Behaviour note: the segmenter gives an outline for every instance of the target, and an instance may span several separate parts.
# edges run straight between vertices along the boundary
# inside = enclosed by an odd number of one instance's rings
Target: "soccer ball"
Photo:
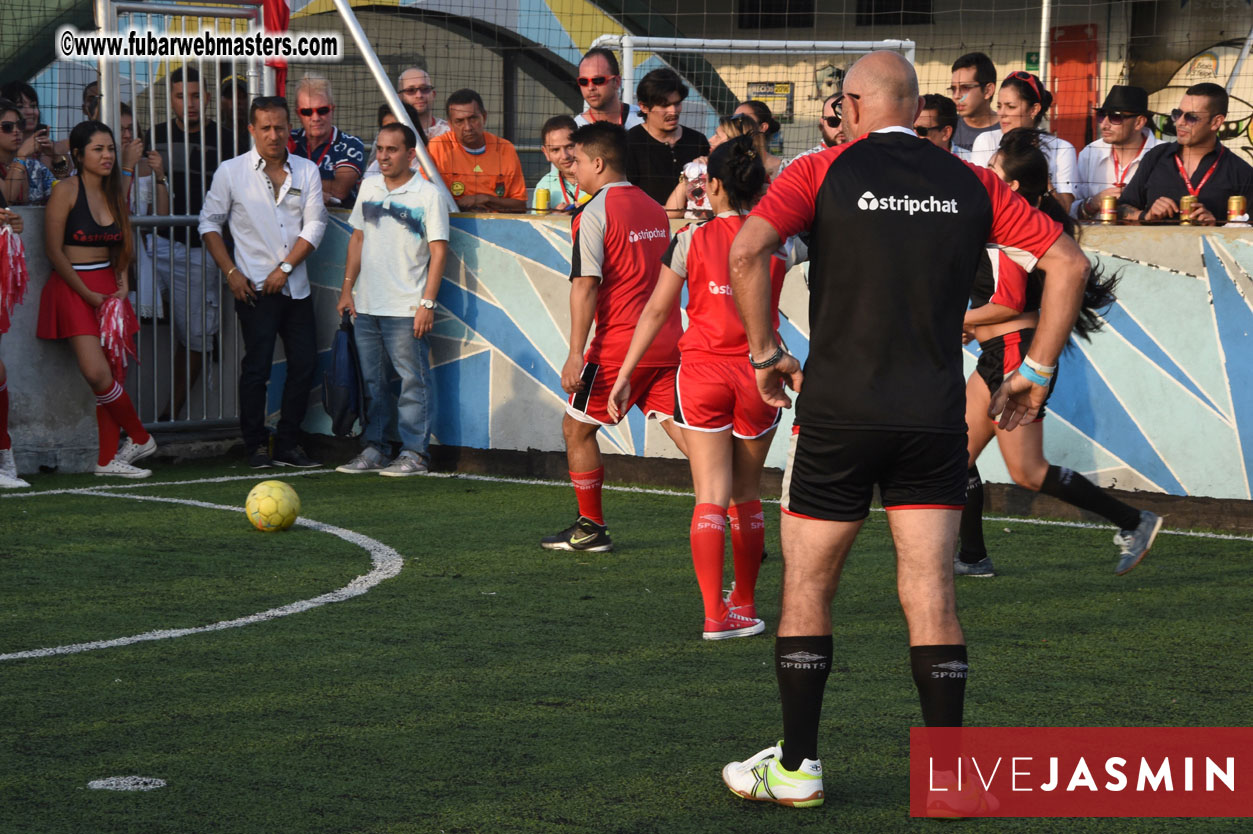
[[[300,514],[301,506],[300,500],[295,490],[287,483],[275,480],[258,483],[248,494],[245,505],[245,513],[250,522],[259,530],[266,532],[285,530],[292,526]]]

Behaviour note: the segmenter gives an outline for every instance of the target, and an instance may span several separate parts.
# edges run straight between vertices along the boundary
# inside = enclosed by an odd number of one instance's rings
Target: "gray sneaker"
[[[405,477],[429,474],[429,469],[426,463],[419,458],[411,454],[402,452],[392,463],[381,470],[378,474],[388,477]]]
[[[336,468],[337,473],[356,474],[378,472],[388,466],[389,462],[372,448],[367,448],[347,463]]]
[[[1123,575],[1135,568],[1149,551],[1163,523],[1163,519],[1156,514],[1148,511],[1141,511],[1139,525],[1133,530],[1124,530],[1114,535],[1113,540],[1120,548],[1120,557],[1115,570],[1116,575]]]
[[[996,576],[990,556],[986,556],[974,563],[969,563],[962,560],[959,555],[954,555],[954,576],[991,577]]]

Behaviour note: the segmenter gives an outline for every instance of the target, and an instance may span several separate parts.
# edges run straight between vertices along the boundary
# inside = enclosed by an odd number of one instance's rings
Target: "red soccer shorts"
[[[584,384],[583,390],[575,392],[569,396],[566,410],[569,415],[580,422],[610,426],[618,423],[607,413],[608,398],[619,373],[620,365],[587,362],[580,377]],[[637,405],[647,417],[655,417],[660,420],[673,418],[675,406],[675,367],[637,367],[630,378],[631,396],[622,414]]]
[[[698,360],[685,359],[680,365],[677,374],[674,418],[677,426],[698,431],[715,432],[731,429],[734,436],[745,439],[759,438],[773,430],[779,424],[781,409],[766,404],[758,391],[755,374],[746,358],[708,359],[703,357]]]

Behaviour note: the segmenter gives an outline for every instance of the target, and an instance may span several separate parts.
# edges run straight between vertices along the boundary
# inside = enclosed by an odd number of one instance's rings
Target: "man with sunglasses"
[[[1071,208],[1071,214],[1079,220],[1095,220],[1099,215],[1102,197],[1121,195],[1128,181],[1132,178],[1146,154],[1160,142],[1148,128],[1148,93],[1140,87],[1116,85],[1110,89],[1101,107],[1095,109],[1094,115],[1101,137],[1084,148],[1077,156],[1076,198]]]
[[[1219,218],[1226,219],[1227,201],[1233,194],[1253,198],[1253,167],[1225,148],[1217,139],[1228,109],[1228,94],[1222,86],[1208,82],[1194,85],[1186,90],[1179,107],[1171,112],[1177,136],[1176,143],[1164,143],[1147,153],[1120,197],[1119,214],[1122,219],[1145,222],[1165,221],[1179,217],[1181,197],[1189,194],[1198,198],[1188,220],[1197,225],[1215,225]]]
[[[959,57],[952,66],[951,86],[947,90],[953,100],[959,117],[951,144],[968,153],[972,148],[975,140],[979,135],[999,128],[999,121],[992,104],[996,91],[997,76],[995,66],[989,57],[981,52],[972,52]]]
[[[914,129],[917,134],[931,143],[964,159],[968,154],[953,145],[953,136],[959,120],[954,102],[950,99],[938,94],[928,94],[923,97],[923,107],[914,121]]]
[[[628,130],[643,123],[644,119],[639,109],[623,103],[620,96],[621,76],[617,58],[611,50],[603,47],[595,47],[587,52],[579,63],[577,80],[580,92],[587,106],[586,110],[574,118],[578,127],[597,122],[607,122],[619,125]]]
[[[840,94],[833,94],[824,101],[819,119],[819,126],[822,143],[798,154],[780,165],[776,177],[789,165],[806,156],[817,153],[842,144],[848,141],[843,129],[841,116],[836,112],[834,105]]]
[[[429,74],[424,70],[414,66],[403,71],[399,77],[398,91],[403,102],[410,105],[419,115],[419,121],[427,142],[449,131],[450,127],[449,123],[435,114],[434,108],[436,89]]]
[[[359,137],[340,131],[334,124],[335,107],[330,81],[322,76],[310,74],[300,79],[297,88],[296,103],[302,128],[291,131],[288,149],[296,155],[311,160],[318,168],[322,179],[324,203],[328,206],[352,208],[355,203],[359,183],[366,165],[364,143]]]

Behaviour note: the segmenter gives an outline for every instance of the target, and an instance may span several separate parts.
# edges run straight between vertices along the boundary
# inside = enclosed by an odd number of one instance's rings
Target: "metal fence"
[[[143,155],[136,166],[130,192],[136,256],[131,275],[132,301],[142,324],[138,339],[139,367],[128,379],[129,392],[144,422],[162,429],[197,429],[238,425],[237,385],[242,345],[232,299],[221,272],[198,236],[198,214],[216,168],[224,160],[248,150],[247,105],[262,91],[264,68],[259,61],[189,59],[185,61],[130,59],[100,63],[101,116],[107,123],[118,126],[123,154],[128,136],[142,142]],[[261,12],[258,0],[227,0],[235,6],[167,5],[158,15],[151,4],[97,0],[96,15],[103,28],[116,32],[130,28],[166,33],[197,32],[206,28],[219,32],[241,32],[259,25]]]

